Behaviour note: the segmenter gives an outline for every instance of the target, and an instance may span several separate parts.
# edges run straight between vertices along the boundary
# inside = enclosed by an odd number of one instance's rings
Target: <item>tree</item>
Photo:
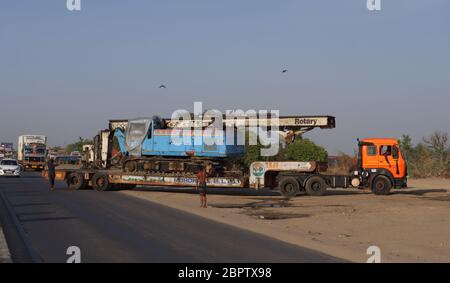
[[[250,145],[249,143],[250,135],[256,135],[256,133],[251,132],[247,132],[246,139],[246,152],[242,162],[244,166],[249,167],[252,162],[259,161],[327,161],[328,154],[326,150],[322,147],[317,145],[313,142],[308,139],[297,138],[294,142],[287,145],[283,148],[281,143],[279,146],[280,149],[277,155],[271,156],[261,156],[261,149],[266,148],[259,142],[259,138],[256,145]]]
[[[442,176],[446,175],[448,168],[448,164],[450,161],[450,150],[448,144],[448,134],[442,132],[436,131],[428,137],[424,138],[424,142],[432,152],[432,157],[434,161],[434,165],[432,169],[435,171],[435,175]]]
[[[399,140],[399,145],[407,161],[408,170],[408,174],[413,177],[417,177],[421,178],[434,176],[441,177],[448,177],[450,174],[450,170],[449,166],[450,162],[450,147],[448,144],[448,135],[449,134],[437,131],[429,136],[422,138],[423,142],[413,145],[411,138],[407,135],[403,135]]]
[[[409,156],[409,153],[411,153],[413,149],[412,140],[410,136],[408,135],[402,135],[400,139],[398,141],[401,151],[406,155]]]
[[[260,142],[258,138],[257,139],[257,134],[253,132],[247,131],[245,137],[246,137],[246,141],[245,145],[246,151],[243,160],[241,160],[242,165],[248,168],[250,164],[256,161],[269,161],[276,160],[278,159],[278,155],[272,156],[263,156],[261,155],[261,151],[264,147]],[[250,136],[257,141],[257,145],[250,145]],[[281,144],[280,147],[281,149]]]
[[[92,141],[88,139],[84,139],[81,137],[79,137],[77,142],[75,142],[66,146],[66,150],[69,154],[74,151],[77,151],[81,153],[82,151],[83,146],[87,144],[92,144]]]
[[[322,147],[317,145],[309,139],[296,139],[294,142],[286,146],[280,153],[282,160],[289,161],[327,161],[328,154],[326,150]]]

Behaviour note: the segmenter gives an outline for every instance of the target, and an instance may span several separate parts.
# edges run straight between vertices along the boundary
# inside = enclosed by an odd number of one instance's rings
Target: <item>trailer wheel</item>
[[[73,172],[69,174],[66,180],[67,182],[68,188],[72,190],[77,190],[84,189],[86,185],[86,181],[85,183],[84,176],[80,173]]]
[[[312,176],[307,180],[305,185],[306,193],[311,196],[321,196],[325,194],[327,187],[327,185],[325,181],[322,177],[318,176]]]
[[[371,188],[372,192],[376,195],[387,195],[389,194],[392,187],[392,184],[389,178],[383,175],[379,175],[381,176],[378,176],[373,180]]]
[[[287,197],[295,197],[300,191],[300,185],[296,178],[292,177],[284,177],[280,180],[279,185],[279,189],[282,196]]]
[[[107,174],[97,173],[92,177],[92,181],[91,179],[93,189],[97,190],[98,191],[106,191],[111,189],[111,185],[109,181]]]

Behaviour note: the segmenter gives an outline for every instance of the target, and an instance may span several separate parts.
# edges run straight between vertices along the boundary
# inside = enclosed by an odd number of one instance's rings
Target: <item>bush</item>
[[[343,152],[339,152],[338,155],[334,156],[329,156],[328,159],[328,168],[327,172],[331,174],[340,175],[344,175],[349,173],[357,169],[357,156],[356,152],[355,155],[351,156]]]
[[[431,135],[423,139],[423,141],[415,145],[412,144],[411,138],[407,135],[403,135],[399,140],[399,144],[407,162],[409,176],[418,178],[433,177],[450,177],[450,171],[449,167],[450,161],[450,147],[448,144],[448,133],[436,132]]]
[[[284,148],[280,145],[280,149],[278,154],[274,156],[261,156],[261,149],[265,147],[259,143],[259,141],[257,145],[248,145],[248,136],[247,134],[246,151],[245,155],[242,161],[242,165],[248,167],[252,162],[259,161],[326,161],[328,155],[326,150],[322,147],[317,145],[313,142],[308,139],[304,139],[298,138],[292,143],[288,145]]]
[[[254,133],[248,133],[247,131],[246,138],[246,152],[242,161],[241,160],[241,165],[248,168],[250,164],[256,161],[273,161],[278,159],[279,158],[279,154],[274,156],[261,156],[261,150],[266,147],[260,144],[259,139],[257,145],[249,145],[249,135],[257,135]],[[281,150],[281,146],[280,144],[280,148]]]
[[[79,137],[78,141],[73,143],[66,146],[66,152],[69,154],[74,151],[77,151],[81,153],[83,145],[90,144],[92,144],[92,141],[87,139],[83,139],[82,137]]]
[[[317,145],[313,142],[308,139],[297,139],[292,143],[290,144],[280,152],[283,161],[327,161],[328,152],[322,147]]]

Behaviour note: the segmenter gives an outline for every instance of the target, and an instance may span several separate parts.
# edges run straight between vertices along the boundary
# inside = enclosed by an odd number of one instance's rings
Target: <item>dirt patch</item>
[[[434,197],[429,197],[425,198],[425,199],[437,201],[450,201],[450,195],[446,196],[442,196]]]
[[[294,204],[287,199],[262,199],[262,200],[255,202],[249,202],[240,204],[232,203],[215,203],[209,205],[216,208],[263,208],[267,207],[272,208],[293,207],[295,206]]]
[[[290,213],[274,211],[269,211],[261,209],[258,209],[254,210],[245,210],[241,213],[252,217],[259,220],[281,220],[288,219],[301,218],[307,217],[311,216],[307,214],[295,213]]]

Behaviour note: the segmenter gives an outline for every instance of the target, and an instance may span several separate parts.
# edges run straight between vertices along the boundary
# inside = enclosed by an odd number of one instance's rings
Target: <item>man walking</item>
[[[206,169],[204,166],[201,166],[196,176],[197,178],[197,184],[199,192],[200,198],[200,203],[201,203],[200,207],[205,208],[207,208],[207,185],[206,180],[207,176]]]
[[[54,190],[55,178],[56,177],[55,168],[54,160],[52,159],[50,159],[47,164],[48,173],[48,177],[50,184],[50,188],[52,192]]]

